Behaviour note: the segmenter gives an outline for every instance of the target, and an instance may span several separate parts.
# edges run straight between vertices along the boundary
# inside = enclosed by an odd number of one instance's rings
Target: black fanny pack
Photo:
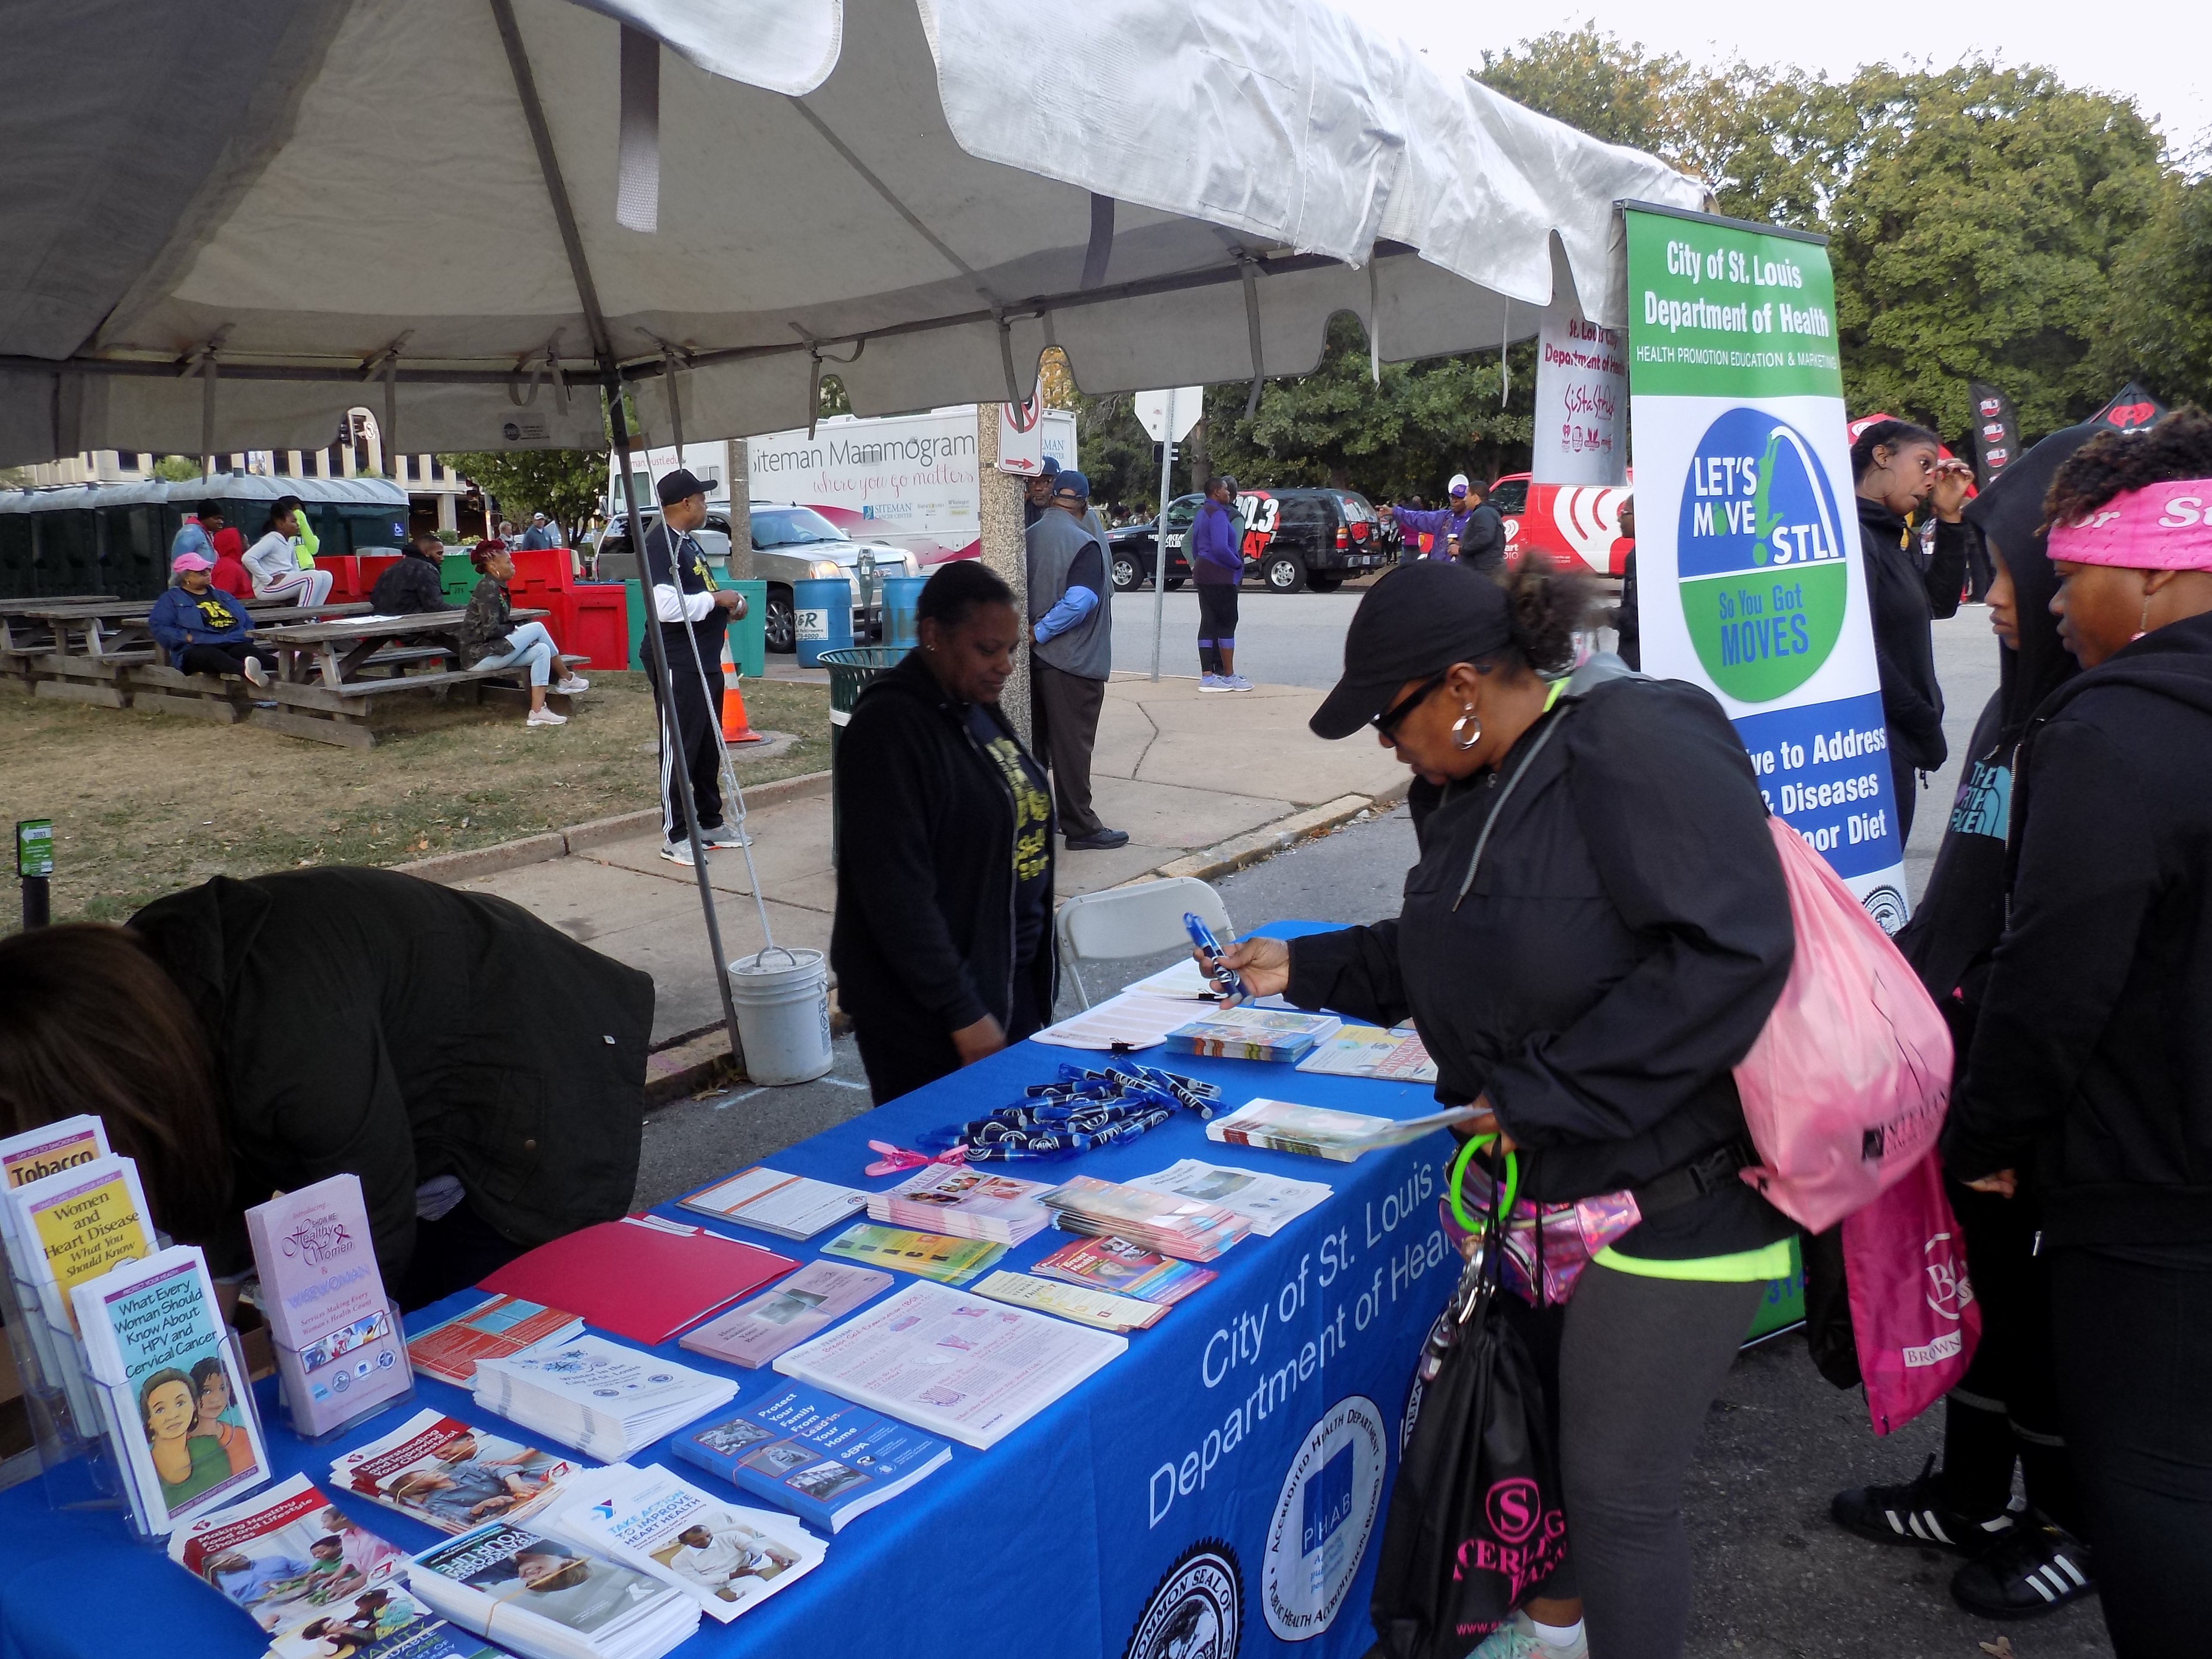
[[[1691,1162],[1631,1190],[1642,1216],[1647,1218],[1694,1202],[1723,1185],[1736,1183],[1737,1172],[1759,1162],[1758,1154],[1747,1139],[1739,1139],[1698,1157]]]

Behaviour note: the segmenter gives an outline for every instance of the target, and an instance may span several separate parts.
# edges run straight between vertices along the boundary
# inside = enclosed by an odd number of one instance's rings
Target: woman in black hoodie
[[[1520,1154],[1522,1193],[1547,1201],[1633,1188],[1643,1218],[1584,1272],[1567,1307],[1555,1364],[1534,1343],[1557,1407],[1570,1558],[1526,1610],[1564,1655],[1576,1651],[1578,1587],[1594,1651],[1613,1659],[1675,1659],[1690,1611],[1690,1549],[1679,1505],[1700,1429],[1769,1279],[1788,1274],[1792,1224],[1737,1176],[1752,1158],[1734,1074],[1780,996],[1795,948],[1788,897],[1751,763],[1728,716],[1700,688],[1632,676],[1608,655],[1563,679],[1587,603],[1578,583],[1528,559],[1504,587],[1466,566],[1428,561],[1387,573],[1362,602],[1346,634],[1344,675],[1310,724],[1325,739],[1375,726],[1380,741],[1442,793],[1395,919],[1288,942],[1248,939],[1225,953],[1253,991],[1389,1025],[1412,1016],[1439,1069],[1438,1099],[1484,1109],[1469,1130],[1500,1129]],[[1508,1627],[1475,1650],[1479,1659],[1524,1649],[1544,1633]]]
[[[842,735],[835,787],[843,828],[839,867],[830,959],[877,1104],[920,1087],[1028,1036],[1051,1018],[1056,962],[1048,935],[1053,878],[1052,805],[1044,775],[1000,712],[999,699],[1024,630],[1006,585],[976,561],[942,565],[918,599],[920,646],[864,691]]]
[[[1898,808],[1900,845],[1910,835],[1916,804],[1915,773],[1938,769],[1947,758],[1942,696],[1934,663],[1931,620],[1955,615],[1966,572],[1966,536],[1960,519],[1972,470],[1955,459],[1944,459],[1936,434],[1906,422],[1884,418],[1866,428],[1852,444],[1851,456],[1878,671]],[[1923,562],[1905,517],[1923,505],[1931,506],[1937,523],[1932,556]]]
[[[2184,408],[2143,433],[2101,434],[2062,466],[2045,500],[2062,636],[2085,671],[2038,708],[2020,750],[2014,788],[2014,870],[2007,926],[1993,958],[1972,1048],[1943,1140],[1950,1173],[1983,1190],[2013,1194],[2027,1169],[2042,1195],[2061,1410],[2097,1550],[2103,1610],[2119,1659],[2201,1651],[2212,1620],[2212,417]]]
[[[2033,1254],[2041,1208],[2031,1189],[2009,1200],[1953,1182],[1949,1198],[1966,1236],[1972,1285],[1982,1312],[1982,1338],[1967,1372],[1948,1398],[1943,1453],[1911,1481],[1842,1492],[1831,1507],[1836,1522],[1864,1538],[1918,1547],[1946,1547],[1969,1558],[1951,1580],[1952,1595],[1970,1609],[1995,1618],[2039,1614],[2067,1605],[2094,1588],[2072,1468],[2061,1430],[2049,1322],[2047,1261]],[[1995,556],[1995,577],[1988,594],[1992,629],[2000,638],[2001,682],[1977,724],[1949,821],[1924,897],[1897,940],[1950,1023],[1961,1070],[1968,1055],[1993,953],[2004,926],[2009,810],[2015,754],[2037,706],[2077,672],[2048,607],[2057,584],[2045,549],[2043,498],[2058,467],[2100,429],[2087,423],[2053,434],[2025,453],[1964,512]],[[2011,1508],[2014,1462],[2021,1466],[2033,1518],[2017,1516]]]

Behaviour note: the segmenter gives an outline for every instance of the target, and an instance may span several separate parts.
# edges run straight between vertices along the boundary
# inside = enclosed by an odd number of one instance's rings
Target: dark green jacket
[[[240,880],[221,878],[154,902],[131,920],[192,1004],[210,1039],[236,1170],[238,1208],[341,1171],[361,1177],[386,1285],[395,1291],[414,1254],[416,1187],[441,1174],[457,1176],[483,1219],[525,1247],[623,1214],[633,1195],[640,1151],[644,1072],[654,1005],[652,978],[580,945],[503,898],[455,890],[386,870],[328,867]]]

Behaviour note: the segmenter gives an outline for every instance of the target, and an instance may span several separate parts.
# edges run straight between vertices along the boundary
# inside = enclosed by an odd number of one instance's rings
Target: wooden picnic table
[[[46,649],[68,653],[73,633],[82,633],[85,656],[104,659],[153,647],[146,622],[154,601],[66,600],[13,602],[13,611],[0,614],[0,650]],[[301,608],[287,599],[238,601],[231,595],[223,597],[245,610],[258,629],[264,623],[283,623],[310,618],[343,617],[367,612],[370,608],[365,601]],[[52,634],[51,642],[16,639],[11,624],[21,624],[27,631],[41,624]]]
[[[57,605],[109,605],[121,603],[118,595],[87,594],[8,599],[0,599],[0,617],[21,614],[26,610]]]
[[[460,633],[467,614],[465,608],[396,616],[358,616],[344,620],[289,623],[256,630],[259,641],[277,649],[283,660],[283,680],[301,684],[317,672],[325,686],[335,691],[360,682],[362,672],[393,640],[427,636],[448,642],[433,649],[458,659],[461,653]],[[542,609],[516,608],[510,614],[517,623],[539,619],[550,613]]]

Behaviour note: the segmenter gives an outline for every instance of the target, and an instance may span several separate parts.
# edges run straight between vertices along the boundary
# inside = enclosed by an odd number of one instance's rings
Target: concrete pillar
[[[457,497],[453,491],[447,489],[440,492],[437,497],[439,520],[437,528],[441,532],[458,534]]]
[[[725,472],[729,496],[731,544],[728,568],[732,580],[754,580],[755,574],[750,525],[749,454],[745,439],[727,440]]]
[[[977,405],[977,451],[980,533],[982,562],[1012,588],[1017,617],[1027,618],[1026,552],[1023,479],[997,470],[1000,404],[985,402]],[[1000,708],[1025,744],[1032,742],[1028,638],[1026,629],[1014,658],[1014,670],[1001,695]]]

